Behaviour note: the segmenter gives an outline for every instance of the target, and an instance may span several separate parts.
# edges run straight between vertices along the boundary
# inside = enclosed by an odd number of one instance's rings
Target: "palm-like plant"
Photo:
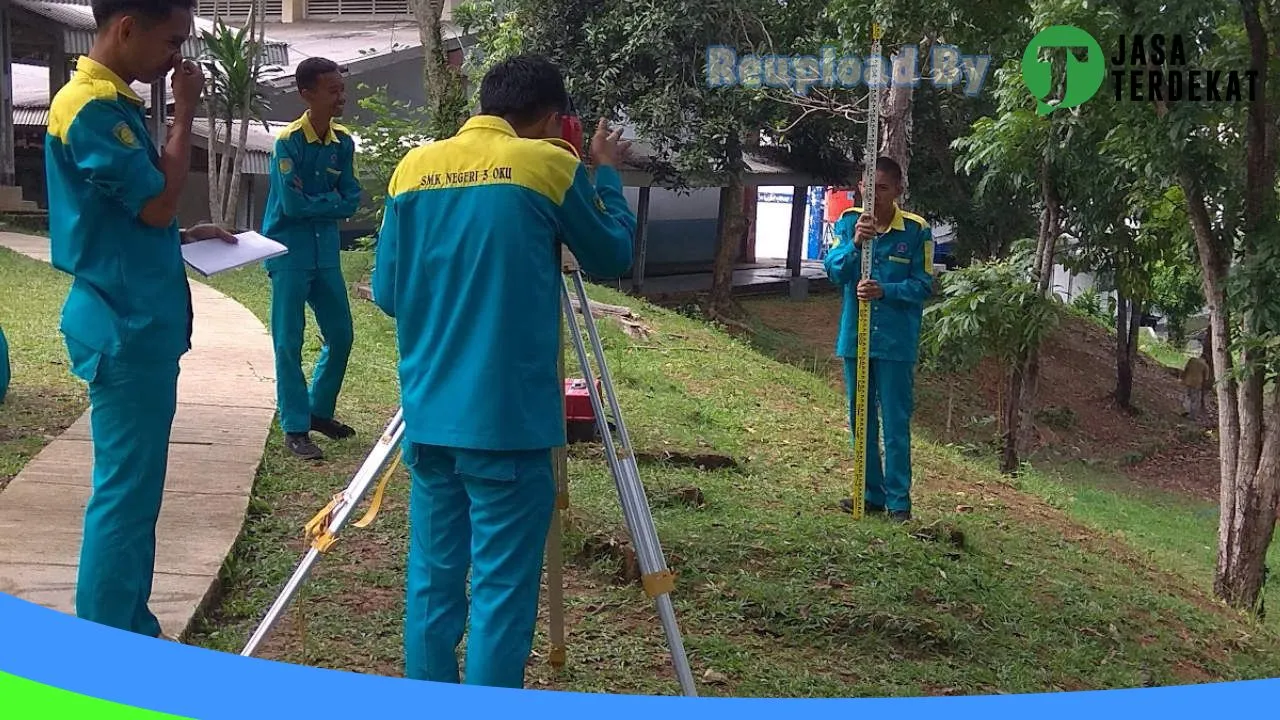
[[[229,27],[220,19],[215,5],[213,30],[201,30],[205,50],[200,60],[206,79],[206,114],[209,125],[208,152],[210,211],[212,221],[226,225],[235,225],[244,153],[250,121],[260,122],[266,130],[270,128],[262,117],[270,105],[259,84],[262,72],[262,52],[265,45],[264,4],[254,0],[251,4],[245,26],[238,29]],[[239,122],[238,142],[232,143],[232,128]]]

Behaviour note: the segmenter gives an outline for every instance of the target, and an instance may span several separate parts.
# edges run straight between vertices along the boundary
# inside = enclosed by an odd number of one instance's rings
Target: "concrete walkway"
[[[212,288],[192,282],[195,321],[192,350],[182,359],[177,410],[170,447],[167,483],[157,531],[156,570],[151,605],[167,634],[182,636],[216,582],[219,571],[240,532],[246,513],[250,492],[274,416],[275,390],[272,346],[268,332],[250,311]],[[84,511],[91,489],[92,447],[87,412],[40,452],[0,494],[0,591],[73,615],[74,592]],[[49,262],[49,239],[0,232],[0,245],[37,259]]]

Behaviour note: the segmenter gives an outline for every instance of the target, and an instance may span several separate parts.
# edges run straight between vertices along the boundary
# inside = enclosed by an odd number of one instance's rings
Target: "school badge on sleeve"
[[[594,198],[594,204],[598,211],[602,213],[606,213],[607,209],[601,197],[597,194]]]
[[[281,157],[278,162],[278,166],[280,173],[286,175],[290,173],[292,169],[292,163],[290,158],[286,157]]]
[[[120,121],[113,129],[113,134],[120,143],[129,148],[134,148],[138,146],[138,142],[135,134],[126,122]]]

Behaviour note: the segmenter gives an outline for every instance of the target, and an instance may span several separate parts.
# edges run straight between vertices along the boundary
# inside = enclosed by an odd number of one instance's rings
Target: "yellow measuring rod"
[[[856,379],[854,398],[854,450],[855,458],[854,481],[851,498],[853,519],[857,520],[864,516],[868,444],[876,440],[869,437],[868,417],[871,410],[869,399],[869,360],[872,302],[859,297],[858,308]],[[864,152],[864,170],[862,196],[862,214],[870,213],[874,221],[876,174],[876,160],[878,156],[881,97],[880,86],[886,75],[880,55],[881,26],[874,22],[871,27],[871,56],[881,63],[876,84],[868,83],[867,137]],[[860,249],[861,266],[860,278],[865,281],[871,278],[874,242],[873,238],[864,242]]]

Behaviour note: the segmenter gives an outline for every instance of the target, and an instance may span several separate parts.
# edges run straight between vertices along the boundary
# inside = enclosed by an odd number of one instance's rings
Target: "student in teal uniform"
[[[896,203],[903,189],[900,165],[885,156],[877,160],[875,208],[870,215],[857,208],[846,210],[833,229],[837,244],[823,260],[829,280],[843,288],[843,309],[836,353],[844,359],[846,384],[850,405],[850,430],[856,429],[854,416],[859,298],[871,299],[870,359],[867,466],[864,505],[869,514],[887,513],[892,521],[910,520],[912,475],[910,423],[913,410],[914,379],[923,306],[933,292],[932,233],[924,218],[901,210]],[[863,243],[874,236],[875,241],[870,280],[860,281]],[[882,468],[878,437],[883,426],[884,460]],[[847,498],[840,503],[845,512],[852,512],[852,501]]]
[[[487,72],[480,89],[481,114],[470,119],[456,136],[410,150],[392,175],[377,245],[373,281],[374,301],[395,320],[400,353],[401,400],[405,419],[403,455],[412,477],[404,665],[409,678],[459,683],[456,650],[470,614],[465,675],[468,684],[521,688],[536,621],[544,547],[555,499],[551,449],[566,443],[559,369],[562,278],[556,249],[563,240],[586,273],[615,278],[629,268],[636,221],[623,194],[617,162],[624,148],[601,120],[592,142],[595,182],[569,145],[558,140],[567,94],[558,68],[541,58],[524,56],[507,59]],[[471,571],[471,600],[468,608],[467,575]]]
[[[354,173],[354,142],[348,129],[332,121],[343,114],[346,90],[339,66],[331,60],[311,56],[298,65],[295,76],[299,94],[309,109],[280,133],[274,146],[263,234],[287,246],[288,254],[265,261],[272,285],[271,328],[274,344],[279,418],[288,449],[300,458],[319,459],[324,455],[309,436],[313,430],[335,440],[355,435],[350,427],[334,419],[337,401],[353,344],[353,326],[346,284],[341,270],[338,222],[352,216],[360,205],[361,187]],[[307,304],[312,310],[324,342],[308,389],[302,367],[302,348]]]
[[[191,126],[204,80],[197,65],[182,58],[180,50],[192,27],[194,0],[93,0],[97,34],[89,54],[78,58],[75,74],[51,101],[45,148],[52,265],[73,277],[60,320],[74,374],[88,383],[93,454],[92,493],[86,509],[76,591],[76,613],[81,618],[144,635],[161,636],[161,626],[148,607],[154,569],[155,529],[164,490],[171,425],[176,411],[179,360],[191,347],[191,300],[179,244],[214,237],[235,241],[226,231],[207,225],[181,230],[175,217],[190,165]],[[162,152],[148,134],[144,102],[130,87],[130,82],[160,82],[171,69],[174,117]]]

